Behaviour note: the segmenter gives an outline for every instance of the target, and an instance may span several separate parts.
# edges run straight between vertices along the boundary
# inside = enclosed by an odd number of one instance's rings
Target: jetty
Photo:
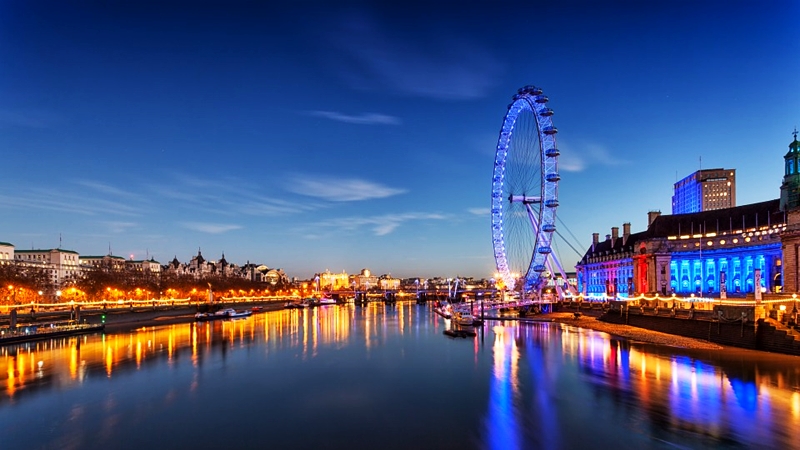
[[[104,324],[72,323],[68,322],[66,323],[55,323],[17,326],[13,328],[9,327],[0,328],[0,345],[14,344],[24,342],[69,336],[85,334],[102,331],[104,328]]]

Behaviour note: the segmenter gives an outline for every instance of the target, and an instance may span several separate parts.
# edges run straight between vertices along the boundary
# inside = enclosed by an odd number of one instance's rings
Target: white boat
[[[238,318],[245,317],[249,316],[253,314],[252,310],[237,311],[232,308],[225,308],[215,312],[199,313],[195,314],[195,319],[199,321],[204,321],[220,319],[231,318]]]
[[[452,314],[451,320],[456,324],[462,326],[472,326],[474,323],[474,318],[469,311],[461,310],[455,310]]]
[[[332,299],[334,298],[327,297],[323,297],[319,299],[318,303],[321,305],[323,305],[336,304],[336,300]]]
[[[237,311],[231,308],[227,310],[228,317],[232,318],[236,318],[247,317],[253,314],[253,310],[247,310]]]

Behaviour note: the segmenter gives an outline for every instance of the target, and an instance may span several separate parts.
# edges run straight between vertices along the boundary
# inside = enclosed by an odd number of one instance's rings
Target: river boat
[[[454,323],[460,326],[474,326],[474,318],[470,312],[463,310],[457,309],[453,312],[451,317]]]
[[[301,302],[286,302],[284,306],[285,309],[302,309],[308,306],[305,303]]]
[[[240,318],[252,316],[253,312],[252,310],[248,310],[236,311],[232,309],[230,309],[228,313],[228,317],[231,318]]]
[[[452,311],[451,306],[448,301],[444,301],[437,304],[433,309],[434,312],[439,315],[446,319],[450,319],[452,316]]]
[[[247,317],[253,314],[252,310],[237,311],[232,308],[225,308],[214,312],[201,313],[199,312],[195,314],[195,320],[200,321],[205,321],[221,319],[232,318],[238,318]]]
[[[323,297],[319,299],[318,302],[321,305],[325,305],[336,304],[336,300],[332,298],[328,297]]]

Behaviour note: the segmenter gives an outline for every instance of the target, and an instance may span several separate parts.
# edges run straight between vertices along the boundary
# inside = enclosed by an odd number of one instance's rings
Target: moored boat
[[[199,312],[195,314],[195,320],[200,321],[206,321],[219,319],[232,318],[238,318],[247,317],[253,314],[252,310],[237,311],[232,308],[226,308],[213,312],[209,312],[203,313]]]
[[[318,304],[323,305],[336,304],[336,300],[332,298],[328,297],[323,297],[318,300]]]
[[[452,319],[454,323],[460,326],[474,326],[474,318],[469,311],[461,310],[455,310],[452,315]]]

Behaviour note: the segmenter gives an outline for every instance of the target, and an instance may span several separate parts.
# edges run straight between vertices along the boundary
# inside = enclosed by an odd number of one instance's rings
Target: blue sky
[[[512,95],[524,84],[539,85],[550,98],[561,151],[558,219],[567,241],[584,252],[592,236],[631,221],[633,232],[644,230],[649,209],[669,213],[673,182],[699,168],[736,168],[739,205],[778,198],[784,153],[800,120],[800,3],[795,1],[501,2],[266,2],[55,2],[6,0],[0,4],[0,212],[0,239],[23,249],[63,247],[89,255],[112,253],[126,257],[188,260],[201,248],[205,258],[266,264],[303,279],[323,270],[355,272],[363,268],[402,277],[492,276],[494,269],[489,220],[490,184],[497,135]],[[557,239],[555,246],[565,266],[571,268],[580,257]]]

